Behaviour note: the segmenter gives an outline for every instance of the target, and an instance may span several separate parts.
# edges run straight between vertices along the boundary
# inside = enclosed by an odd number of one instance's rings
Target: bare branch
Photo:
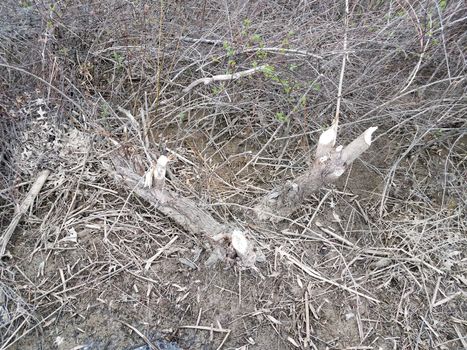
[[[372,140],[372,135],[377,129],[377,127],[370,127],[362,134],[343,149],[341,157],[344,162],[348,164],[352,163],[356,159],[364,152],[370,147]]]
[[[255,207],[254,211],[259,220],[266,220],[277,221],[290,215],[299,208],[307,197],[327,184],[335,181],[344,173],[348,166],[366,150],[371,144],[371,136],[378,127],[372,127],[367,130],[344,149],[341,146],[334,148],[336,140],[337,130],[337,122],[335,119],[333,125],[321,135],[318,144],[316,154],[316,158],[311,167],[305,173],[268,193]]]
[[[167,100],[161,101],[160,105],[165,105],[172,102],[176,101],[184,95],[190,92],[192,89],[201,84],[207,85],[215,81],[226,81],[239,79],[239,78],[251,75],[255,73],[260,72],[264,70],[266,66],[262,65],[257,67],[242,71],[237,72],[232,74],[216,75],[211,77],[205,78],[201,78],[194,81],[184,88],[181,93]]]
[[[4,255],[6,251],[7,245],[15,229],[21,218],[28,210],[39,193],[42,187],[50,174],[50,170],[43,170],[38,176],[27,195],[19,207],[15,215],[9,225],[7,229],[1,238],[0,254],[0,258]]]
[[[342,97],[342,89],[346,63],[347,57],[347,34],[349,14],[349,1],[347,0],[345,2],[345,15],[344,20],[345,26],[343,46],[343,52],[342,63],[339,82],[338,89],[338,93],[336,107],[336,111],[333,123],[337,127],[339,123],[339,118],[341,101]]]
[[[143,176],[136,173],[131,161],[126,160],[121,156],[117,155],[112,158],[115,170],[111,171],[118,181],[122,181],[138,196],[155,205],[156,209],[174,221],[188,231],[196,235],[201,235],[208,239],[214,247],[214,252],[205,264],[210,265],[220,260],[239,257],[241,266],[253,268],[256,261],[262,260],[262,255],[255,251],[253,244],[247,239],[245,233],[229,225],[220,223],[214,219],[210,213],[205,210],[196,202],[176,194],[164,188],[166,168],[169,159],[164,155],[160,156],[154,170],[149,172],[154,175],[155,183],[154,188],[146,188]]]

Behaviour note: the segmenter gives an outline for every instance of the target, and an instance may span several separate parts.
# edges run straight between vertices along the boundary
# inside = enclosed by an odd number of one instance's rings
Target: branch
[[[191,233],[206,237],[215,248],[206,264],[211,265],[220,260],[239,259],[242,267],[254,268],[255,262],[263,260],[263,256],[246,237],[246,233],[236,228],[226,224],[222,224],[215,220],[210,213],[200,207],[200,204],[190,199],[180,196],[165,188],[165,176],[168,159],[165,155],[160,156],[155,167],[147,172],[145,176],[137,173],[132,163],[137,161],[136,157],[132,156],[130,161],[119,155],[112,157],[114,168],[110,171],[118,181],[122,182],[137,195],[154,205],[157,210]],[[153,176],[153,180],[148,179]]]
[[[263,71],[266,66],[262,65],[257,67],[242,71],[237,72],[232,74],[216,75],[208,78],[201,78],[194,81],[189,85],[183,89],[181,93],[173,97],[168,99],[161,102],[160,105],[165,105],[175,101],[191,91],[192,89],[201,84],[207,85],[215,81],[226,81],[239,79],[239,78],[251,75],[257,72]]]
[[[264,220],[277,221],[292,214],[300,207],[307,197],[327,184],[334,182],[342,175],[351,163],[370,147],[372,136],[377,127],[370,127],[361,135],[344,148],[341,146],[334,148],[337,132],[337,124],[334,120],[334,124],[320,136],[316,152],[315,159],[312,165],[305,173],[268,193],[254,208],[254,212],[259,220]]]
[[[347,57],[347,31],[348,27],[349,7],[349,1],[345,0],[345,14],[344,21],[345,25],[344,34],[343,49],[344,55],[343,53],[342,63],[339,82],[338,89],[338,93],[336,107],[336,111],[333,123],[337,127],[339,123],[339,118],[341,101],[342,97],[342,89],[344,76],[345,68]]]
[[[38,176],[27,195],[16,212],[14,216],[7,229],[3,235],[0,240],[1,244],[0,249],[0,258],[5,254],[7,245],[13,233],[21,218],[28,210],[39,193],[42,187],[50,174],[50,170],[43,170]]]

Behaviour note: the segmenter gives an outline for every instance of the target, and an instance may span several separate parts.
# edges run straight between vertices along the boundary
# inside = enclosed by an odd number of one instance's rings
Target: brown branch
[[[50,174],[50,170],[43,170],[38,176],[27,195],[19,207],[14,216],[7,229],[3,235],[0,240],[1,244],[0,247],[0,258],[4,255],[6,251],[7,245],[13,233],[21,218],[28,210],[39,193],[42,187]]]

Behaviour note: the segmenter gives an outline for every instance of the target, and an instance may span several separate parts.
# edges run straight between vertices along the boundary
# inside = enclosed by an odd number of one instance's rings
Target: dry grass
[[[19,2],[7,0],[0,10],[0,184],[0,224],[2,235],[40,170],[51,169],[49,178],[9,243],[9,253],[0,264],[0,349],[123,348],[148,342],[152,348],[217,349],[466,349],[466,175],[466,9],[463,1],[350,1],[348,19],[345,25],[345,1],[125,1]],[[208,242],[181,229],[128,189],[115,182],[107,171],[115,147],[109,139],[117,140],[143,159],[142,172],[165,147],[171,156],[169,187],[196,201],[219,221],[250,228],[267,258],[257,271],[241,271],[235,266],[204,267],[210,248]],[[375,144],[335,187],[323,189],[298,212],[275,226],[250,221],[248,211],[271,187],[303,172],[310,160],[318,134],[334,117],[341,84],[340,134],[347,142],[371,125],[380,126]],[[243,71],[266,64],[262,73],[185,89],[198,79]],[[133,121],[122,110],[131,111]],[[146,270],[148,260],[157,255]]]

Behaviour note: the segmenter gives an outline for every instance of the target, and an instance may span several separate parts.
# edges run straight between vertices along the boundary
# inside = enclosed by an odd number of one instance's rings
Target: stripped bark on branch
[[[210,242],[214,249],[206,264],[213,265],[218,261],[238,258],[241,266],[252,268],[256,262],[264,259],[261,253],[247,238],[247,234],[241,230],[228,224],[220,223],[206,210],[202,208],[200,204],[188,198],[183,197],[165,188],[164,184],[167,162],[167,158],[163,155],[159,157],[154,173],[154,186],[148,188],[148,182],[143,174],[139,174],[134,165],[134,157],[131,161],[120,155],[115,155],[112,160],[114,168],[113,174],[117,180],[121,181],[137,195],[154,205],[156,209],[186,230],[198,236],[203,236]]]
[[[166,168],[168,164],[168,158],[164,155],[160,156],[156,165],[151,167],[145,174],[141,169],[142,162],[138,161],[138,157],[120,155],[113,156],[112,161],[114,166],[113,173],[118,180],[122,181],[136,194],[154,205],[158,211],[167,216],[183,228],[192,233],[206,238],[213,245],[213,251],[206,264],[211,265],[221,260],[237,259],[242,267],[254,267],[255,263],[264,259],[262,254],[248,238],[249,233],[227,223],[220,223],[212,217],[210,213],[193,200],[183,197],[166,188],[165,183]],[[341,146],[335,147],[337,135],[337,123],[335,123],[322,134],[318,143],[313,164],[305,173],[268,193],[258,204],[254,209],[257,219],[277,221],[290,215],[299,208],[307,197],[327,184],[335,181],[343,174],[348,166],[366,150],[370,147],[372,134],[378,128],[372,127],[368,129],[345,148]]]
[[[254,209],[256,216],[261,220],[266,220],[277,221],[290,215],[298,209],[309,195],[326,185],[335,181],[342,175],[351,163],[370,147],[371,143],[371,136],[378,127],[370,127],[361,135],[344,148],[340,146],[336,148],[335,144],[337,136],[337,126],[335,122],[331,127],[322,134],[319,140],[315,154],[315,160],[307,171],[293,180],[289,181],[268,193],[258,204]]]

